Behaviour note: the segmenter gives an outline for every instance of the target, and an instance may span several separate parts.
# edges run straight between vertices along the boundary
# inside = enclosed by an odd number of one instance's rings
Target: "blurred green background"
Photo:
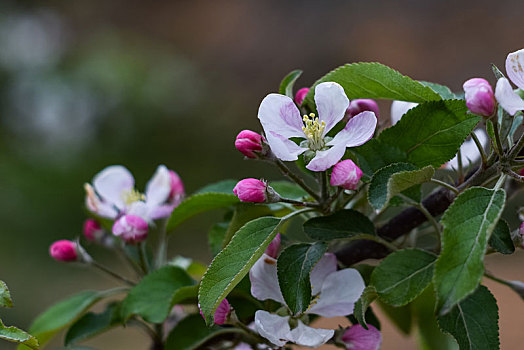
[[[236,134],[243,129],[260,130],[256,115],[260,101],[267,93],[277,91],[281,77],[297,67],[305,72],[297,86],[307,86],[328,71],[344,63],[358,61],[379,61],[417,79],[438,82],[460,91],[463,80],[482,75],[494,83],[489,64],[493,62],[503,68],[506,54],[524,46],[523,1],[478,1],[257,1],[253,0],[179,1],[2,1],[0,5],[0,277],[10,287],[16,306],[11,310],[0,310],[5,323],[28,328],[32,318],[52,303],[67,295],[85,288],[105,288],[113,283],[92,271],[54,262],[48,256],[47,248],[55,239],[78,237],[85,217],[83,185],[106,165],[123,164],[135,175],[138,189],[142,189],[158,164],[164,164],[180,173],[189,194],[208,183],[227,178],[255,177],[278,178],[278,173],[262,164],[244,161],[233,145]],[[205,240],[208,229],[220,213],[202,216],[181,227],[171,241],[171,251],[208,262],[209,256]],[[108,253],[96,247],[88,247],[94,256],[109,264],[113,261]],[[382,103],[382,122],[389,117],[389,103]],[[10,347],[1,342],[0,349]]]

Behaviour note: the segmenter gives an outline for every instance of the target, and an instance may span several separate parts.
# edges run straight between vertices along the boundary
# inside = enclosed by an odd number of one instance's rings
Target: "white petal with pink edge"
[[[125,167],[118,165],[114,165],[106,168],[93,177],[93,186],[96,192],[101,196],[103,201],[114,204],[116,206],[121,210],[125,208],[124,196],[127,191],[131,191],[134,187],[134,179],[132,175]]]
[[[261,258],[256,262],[250,270],[249,275],[251,283],[251,294],[257,299],[262,301],[269,299],[279,302],[285,305],[285,302],[279,287],[277,272],[277,260],[276,260],[265,254],[263,254]]]
[[[366,143],[374,134],[377,123],[377,119],[374,113],[370,111],[364,111],[353,117],[346,125],[327,145],[336,145],[341,143],[345,145],[345,147],[355,147]]]
[[[520,110],[524,110],[524,102],[520,96],[516,93],[514,91],[509,82],[506,78],[500,78],[497,82],[495,92],[495,96],[498,102],[509,114],[513,116]]]
[[[294,137],[305,137],[302,129],[303,125],[302,119],[299,110],[291,99],[286,96],[278,94],[268,94],[263,100],[259,108],[258,117],[266,134],[272,131],[287,138]]]
[[[342,120],[349,105],[349,100],[346,95],[343,88],[338,83],[332,82],[325,82],[317,85],[315,88],[315,93],[314,97],[319,116],[319,120],[325,122],[326,125],[322,135],[325,136],[338,122]]]
[[[517,86],[521,89],[524,89],[524,49],[522,49],[508,54],[505,64],[506,72],[511,81]]]

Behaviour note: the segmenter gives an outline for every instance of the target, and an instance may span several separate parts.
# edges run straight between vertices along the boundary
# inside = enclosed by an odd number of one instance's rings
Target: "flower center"
[[[126,205],[129,205],[135,202],[145,200],[145,195],[141,193],[134,189],[130,189],[122,192],[122,198]]]
[[[309,116],[304,114],[303,119],[305,126],[302,128],[308,142],[308,146],[310,149],[315,151],[320,150],[326,145],[322,136],[322,135],[326,125],[324,121],[320,122],[318,116],[317,118],[313,112]]]

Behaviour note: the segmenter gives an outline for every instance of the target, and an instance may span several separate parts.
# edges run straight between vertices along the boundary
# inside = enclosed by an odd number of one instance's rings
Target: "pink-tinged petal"
[[[291,330],[289,324],[289,316],[283,317],[279,316],[275,314],[271,314],[266,311],[258,310],[255,314],[255,330],[258,334],[267,339],[272,343],[278,346],[284,346],[287,342],[292,340]]]
[[[377,119],[374,113],[370,111],[364,111],[349,120],[344,129],[339,132],[327,145],[332,145],[343,144],[347,147],[355,147],[366,143],[374,134],[377,123]]]
[[[168,217],[170,216],[176,206],[175,204],[164,204],[166,205],[153,206],[155,207],[148,208],[148,216],[151,220],[155,220]]]
[[[171,177],[168,169],[163,165],[159,165],[156,170],[153,176],[147,184],[145,192],[146,198],[146,203],[151,206],[164,204],[167,201],[171,191]]]
[[[148,224],[142,217],[134,215],[125,215],[116,220],[112,228],[112,231],[115,236],[119,237],[128,244],[136,244],[143,241],[147,238],[148,234]]]
[[[338,83],[332,82],[327,82],[316,85],[315,89],[315,93],[314,97],[318,112],[320,121],[324,121],[326,125],[322,136],[325,136],[338,122],[342,120],[349,105],[349,100],[346,95],[343,88]]]
[[[320,293],[317,299],[313,301],[306,313],[311,313],[326,317],[344,316],[352,313],[354,305],[362,293],[365,287],[364,281],[358,271],[354,269],[349,268],[334,272],[327,276],[322,285]]]
[[[460,147],[462,158],[462,162],[464,166],[468,166],[471,163],[477,162],[480,158],[480,153],[473,139],[465,141]],[[485,149],[489,142],[489,139],[485,131],[481,129],[475,129],[474,132],[478,139]],[[451,160],[445,164],[445,168],[450,169],[458,169],[458,154]]]
[[[287,138],[294,137],[305,137],[302,129],[303,125],[302,119],[299,111],[292,99],[286,96],[278,94],[268,94],[263,100],[259,108],[258,117],[262,125],[266,135],[271,131]]]
[[[214,316],[214,323],[218,325],[222,325],[226,322],[230,312],[231,308],[231,307],[227,299],[223,299],[221,303],[216,310]]]
[[[351,160],[347,159],[340,162],[336,164],[333,168],[331,176],[330,181],[331,186],[340,186],[347,190],[355,190],[363,174],[362,170]]]
[[[146,221],[150,223],[151,219],[150,215],[151,209],[145,202],[139,201],[137,201],[130,204],[127,209],[127,214],[138,216],[145,220]]]
[[[277,258],[280,251],[281,241],[281,235],[282,234],[278,233],[277,234],[273,240],[265,250],[265,254],[275,259]]]
[[[253,350],[253,349],[249,344],[245,343],[239,343],[239,344],[235,346],[234,350]]]
[[[524,102],[520,96],[516,93],[514,91],[509,82],[506,78],[500,78],[497,82],[495,92],[495,96],[500,105],[512,116],[516,114],[519,110],[524,110]]]
[[[524,89],[524,49],[522,49],[508,54],[505,64],[506,68],[506,72],[511,81],[521,89]]]
[[[326,277],[337,270],[337,260],[335,255],[331,253],[326,253],[318,262],[314,267],[311,272],[310,276],[310,280],[312,287],[312,295],[314,296],[320,293],[322,285]]]
[[[419,104],[415,103],[402,101],[393,101],[392,105],[391,106],[391,112],[390,116],[391,120],[391,125],[395,125],[402,117],[408,111],[413,108],[417,106]]]
[[[93,186],[96,192],[101,196],[103,201],[113,204],[121,210],[125,208],[124,196],[126,192],[132,190],[134,187],[134,179],[131,173],[124,167],[119,165],[109,166],[97,174],[93,179]]]
[[[292,342],[296,344],[308,347],[316,348],[324,344],[334,336],[334,330],[330,329],[319,329],[310,327],[305,325],[302,321],[298,320],[298,326],[291,331]]]
[[[85,203],[87,208],[93,213],[99,216],[111,219],[115,219],[119,213],[118,209],[113,205],[109,203],[102,202],[98,196],[95,192],[91,185],[86,183],[84,186],[86,192]]]
[[[380,331],[372,325],[368,324],[368,330],[358,324],[351,327],[346,331],[342,337],[342,341],[346,344],[348,350],[376,350],[380,349],[382,339]]]
[[[293,161],[298,159],[298,156],[307,150],[307,148],[302,148],[292,141],[281,135],[271,131],[269,131],[266,135],[267,140],[271,150],[275,155],[278,159],[285,161]]]
[[[254,264],[249,273],[249,277],[251,282],[251,294],[257,299],[262,301],[269,299],[285,304],[285,302],[280,289],[278,281],[276,260],[265,254],[263,254],[261,258]]]
[[[312,171],[324,171],[328,169],[337,163],[343,156],[347,147],[342,143],[340,143],[324,151],[317,151],[315,156],[306,166],[306,168]]]

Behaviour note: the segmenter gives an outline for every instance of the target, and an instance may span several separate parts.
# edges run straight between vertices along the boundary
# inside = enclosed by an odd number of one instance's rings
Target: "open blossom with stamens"
[[[151,179],[146,186],[145,195],[135,190],[133,176],[124,166],[114,165],[104,169],[93,178],[93,185],[85,184],[86,196],[86,205],[89,210],[99,216],[112,219],[116,219],[125,214],[137,215],[148,221],[166,217],[170,215],[175,206],[179,204],[184,194],[184,189],[181,181],[177,174],[167,169],[164,165],[160,165]]]
[[[258,116],[263,127],[268,144],[276,157],[284,161],[292,161],[297,160],[299,155],[309,150],[315,155],[305,167],[312,171],[322,171],[326,170],[338,162],[344,154],[347,147],[353,147],[361,145],[368,141],[373,135],[377,124],[377,119],[374,113],[370,111],[365,111],[353,117],[333,138],[327,137],[328,132],[339,122],[343,119],[349,102],[342,87],[338,84],[333,82],[326,82],[317,85],[315,89],[315,100],[319,116],[312,114],[301,117],[300,112],[291,98],[278,94],[270,94],[264,98],[259,109]],[[296,137],[306,139],[299,146],[291,139]]]
[[[524,110],[524,101],[513,89],[507,78],[499,78],[496,85],[495,96],[500,105],[511,115],[515,115],[519,111]],[[508,54],[505,64],[506,68],[506,72],[509,78],[515,85],[521,89],[524,89],[524,48],[515,52]]]
[[[311,271],[310,278],[312,289],[313,300],[306,312],[326,317],[344,316],[352,313],[355,303],[359,298],[365,287],[364,282],[358,271],[350,268],[337,271],[336,256],[327,252]],[[289,322],[289,316],[284,317],[261,310],[255,312],[255,329],[259,334],[278,346],[283,346],[288,342],[311,347],[317,347],[325,343],[334,335],[334,331],[330,329],[316,329],[305,325],[299,320],[296,328],[291,329]],[[250,270],[249,275],[251,283],[251,294],[260,301],[270,299],[285,304],[278,282],[276,259],[264,254]]]

